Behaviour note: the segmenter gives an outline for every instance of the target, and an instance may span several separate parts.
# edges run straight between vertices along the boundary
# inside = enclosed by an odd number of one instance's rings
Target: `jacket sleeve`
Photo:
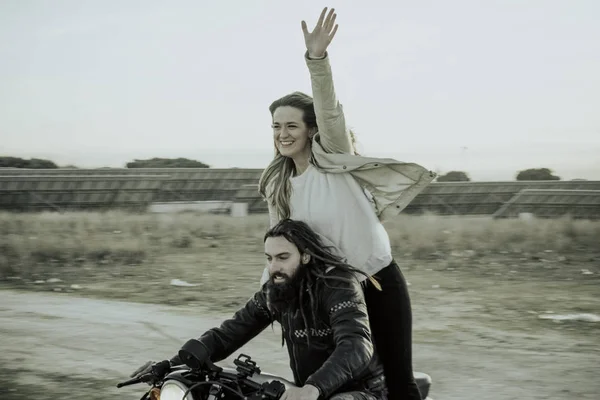
[[[315,112],[319,130],[315,140],[318,139],[324,150],[330,153],[353,153],[351,139],[347,128],[342,106],[338,100],[335,91],[332,73],[327,52],[323,58],[317,59],[310,59],[306,51],[305,59],[310,73]]]
[[[336,348],[322,366],[307,379],[306,384],[311,384],[318,388],[322,399],[329,398],[337,389],[346,384],[363,371],[368,365],[374,353],[368,316],[362,288],[358,282],[354,281],[350,283],[333,280],[327,280],[330,287],[324,286],[323,304],[329,314],[330,323]]]
[[[218,362],[228,357],[234,352],[243,346],[261,332],[273,321],[271,314],[268,310],[264,293],[262,289],[248,300],[244,307],[239,310],[229,319],[223,322],[219,327],[213,328],[205,332],[198,340],[207,347],[212,362]]]

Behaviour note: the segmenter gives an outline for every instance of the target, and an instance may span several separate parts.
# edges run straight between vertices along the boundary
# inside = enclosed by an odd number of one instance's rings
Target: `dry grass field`
[[[31,290],[77,292],[81,295],[120,299],[143,302],[155,302],[158,297],[163,304],[180,305],[197,303],[216,311],[228,311],[245,301],[256,288],[264,265],[262,237],[267,228],[267,215],[257,215],[241,218],[190,213],[172,214],[132,214],[116,212],[94,213],[48,213],[33,214],[0,213],[0,279],[4,285]],[[464,274],[470,278],[492,277],[499,284],[506,281],[515,286],[533,281],[552,283],[562,282],[584,285],[591,281],[595,282],[600,264],[600,222],[564,219],[554,220],[495,220],[484,218],[420,216],[405,216],[386,224],[395,257],[405,273],[412,279],[431,279],[432,285],[453,286],[453,277]],[[197,286],[173,287],[171,279],[178,279]]]
[[[486,218],[405,216],[386,224],[396,259],[410,284],[414,318],[415,363],[417,368],[433,374],[440,399],[458,398],[465,392],[447,365],[435,365],[436,352],[454,356],[453,372],[481,374],[490,369],[484,379],[494,382],[501,364],[522,368],[520,372],[500,370],[518,381],[511,389],[514,396],[501,391],[512,384],[489,388],[499,394],[479,398],[499,399],[520,398],[591,398],[600,388],[593,371],[599,360],[600,314],[600,222],[567,220],[493,220]],[[77,298],[112,299],[200,309],[207,315],[229,315],[257,289],[264,264],[262,237],[267,228],[267,215],[236,218],[188,213],[172,214],[81,213],[0,214],[0,287],[21,292],[45,292]],[[173,285],[172,280],[184,281],[194,286]],[[480,357],[478,367],[470,367],[474,357]]]

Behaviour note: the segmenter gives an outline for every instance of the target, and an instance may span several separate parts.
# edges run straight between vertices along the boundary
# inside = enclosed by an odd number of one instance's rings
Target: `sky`
[[[329,49],[335,84],[349,126],[357,132],[361,153],[417,163],[441,173],[453,170],[466,170],[473,180],[513,180],[518,170],[547,166],[564,179],[600,179],[600,0],[437,0],[345,2],[250,0],[210,1],[186,0],[87,0],[3,0],[0,4],[0,156],[39,157],[82,167],[121,167],[133,159],[157,157],[188,157],[216,167],[264,168],[274,156],[268,106],[275,99],[296,90],[311,92],[301,25],[303,18],[311,30],[324,6],[336,7],[339,29]]]

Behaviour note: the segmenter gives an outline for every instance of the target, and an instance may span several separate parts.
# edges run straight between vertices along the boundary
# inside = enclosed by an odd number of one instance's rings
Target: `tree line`
[[[126,168],[210,168],[210,166],[202,162],[185,158],[160,158],[156,157],[149,159],[136,159],[126,163]],[[78,167],[73,165],[59,166],[51,160],[33,158],[29,160],[17,157],[0,157],[0,168],[14,168],[37,169],[77,169]]]
[[[554,175],[552,170],[548,168],[532,168],[519,171],[516,175],[516,180],[520,181],[561,180],[559,176]],[[471,181],[471,180],[467,173],[463,171],[450,171],[444,174],[440,174],[437,179],[438,182],[458,182]]]
[[[126,168],[210,168],[209,165],[199,161],[185,158],[160,158],[156,157],[148,159],[135,159],[125,164]],[[29,160],[17,157],[0,157],[0,168],[50,169],[76,169],[76,166],[70,165],[60,167],[51,160],[32,158]],[[552,170],[548,168],[533,168],[520,171],[516,174],[516,181],[561,180],[559,176],[554,175]],[[451,171],[438,175],[437,182],[459,182],[472,181],[465,171]]]

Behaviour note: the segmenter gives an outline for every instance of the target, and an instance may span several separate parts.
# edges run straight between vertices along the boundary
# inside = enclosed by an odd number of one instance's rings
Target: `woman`
[[[381,222],[387,218],[398,215],[407,204],[435,178],[435,174],[418,165],[394,160],[363,157],[355,152],[353,136],[346,127],[343,110],[336,97],[328,56],[326,51],[338,28],[333,8],[328,14],[326,8],[322,11],[314,31],[308,32],[305,21],[301,21],[307,50],[305,57],[311,76],[313,97],[296,92],[275,101],[270,107],[274,137],[275,157],[262,174],[258,189],[268,203],[271,227],[280,219],[291,218],[306,222],[347,259],[348,263],[375,278],[381,286],[380,290],[374,285],[366,285],[365,292],[375,344],[383,361],[390,399],[420,399],[420,394],[413,376],[411,342],[412,321],[410,301],[406,282],[398,266],[393,260],[389,238]]]

